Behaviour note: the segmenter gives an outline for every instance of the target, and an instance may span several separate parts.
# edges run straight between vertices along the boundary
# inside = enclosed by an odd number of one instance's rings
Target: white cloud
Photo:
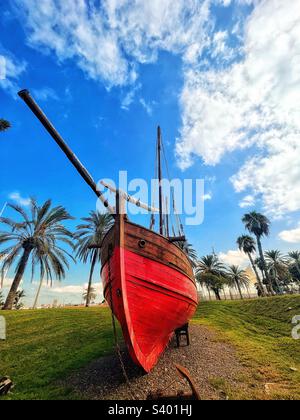
[[[159,0],[152,0],[150,3],[143,0],[135,0],[134,2],[127,0],[106,0],[104,3],[110,25],[118,34],[120,42],[130,56],[140,63],[147,63],[156,61],[159,49],[174,53],[180,54],[184,54],[189,57],[189,48],[196,49],[200,52],[206,41],[206,31],[204,31],[204,27],[209,18],[209,9],[210,1],[206,0],[198,1],[200,0],[165,0],[162,2]]]
[[[231,3],[231,0],[219,0],[219,1],[224,7],[228,7]]]
[[[212,200],[213,196],[211,192],[209,192],[205,194],[204,195],[203,197],[204,201]]]
[[[34,89],[33,92],[34,95],[37,100],[46,101],[50,99],[55,100],[59,100],[57,93],[51,88],[45,87],[44,88],[38,89]],[[69,92],[67,90],[66,88],[66,92]],[[67,94],[69,93],[65,93]]]
[[[130,106],[134,101],[136,94],[141,88],[141,84],[137,83],[134,87],[130,88],[124,97],[122,98],[121,103],[121,108],[127,111],[129,110]]]
[[[211,54],[212,58],[216,58],[215,59],[220,57],[222,61],[226,61],[230,60],[233,56],[234,52],[234,50],[228,46],[229,35],[227,31],[219,31],[214,34],[212,41],[212,45],[211,47],[212,51]]]
[[[254,5],[253,11],[248,18],[233,22],[239,29],[216,31],[213,35],[214,19],[210,10],[211,4],[229,6],[234,0],[151,0],[105,0],[99,4],[96,0],[64,1],[12,0],[21,14],[27,30],[29,44],[43,52],[54,52],[59,61],[74,60],[88,77],[105,84],[107,88],[129,85],[129,89],[122,100],[122,109],[128,109],[135,98],[139,65],[156,61],[161,50],[182,56],[184,72],[184,87],[181,93],[182,123],[180,137],[177,141],[176,150],[180,166],[183,170],[192,165],[194,159],[200,155],[206,165],[218,165],[225,155],[238,150],[249,149],[249,158],[231,180],[236,191],[260,199],[266,212],[275,217],[300,209],[300,166],[297,158],[300,154],[300,8],[297,1],[275,0],[235,0],[236,5]],[[20,65],[18,71],[11,66],[12,75],[24,70]],[[204,63],[201,56],[205,48],[208,58]],[[230,41],[232,36],[239,40],[236,45]],[[149,103],[144,108],[150,112]],[[242,206],[248,203],[242,200]]]
[[[273,141],[268,150],[268,154],[260,157],[256,156],[249,159],[243,166],[237,175],[232,178],[233,184],[237,192],[245,191],[247,189],[251,189],[255,195],[260,195],[263,197],[264,207],[267,212],[275,218],[279,218],[286,213],[296,211],[300,208],[300,167],[299,163],[300,149],[299,136],[288,134],[287,135],[281,134],[279,138],[273,138]]]
[[[294,229],[289,230],[285,230],[279,233],[279,238],[284,241],[290,243],[300,243],[300,224],[299,222],[299,227]]]
[[[14,279],[13,277],[9,277],[8,275],[8,271],[7,271],[4,276],[3,283],[3,287],[4,288],[0,289],[0,293],[2,291],[4,292],[3,295],[6,296],[11,287],[12,283],[13,283]],[[21,280],[20,285],[18,290],[23,290],[24,286],[24,280]],[[0,280],[1,282],[1,278],[0,276]]]
[[[220,4],[225,7],[227,7],[233,3],[234,1],[238,4],[245,5],[250,5],[254,3],[256,3],[261,0],[215,0],[216,4]]]
[[[69,295],[72,294],[79,295],[81,296],[88,286],[88,283],[83,284],[79,284],[63,285],[57,283],[52,287],[51,288],[50,284],[46,284],[43,286],[46,290],[47,288],[47,293],[56,294],[65,294]],[[98,282],[100,283],[93,283],[93,287],[97,290],[97,294],[102,294],[103,290],[103,287],[102,282]],[[37,281],[35,284],[38,285]]]
[[[244,43],[242,51],[238,46],[237,57],[242,53],[243,57],[229,67],[204,71],[196,67],[187,69],[185,73],[185,84],[181,96],[181,105],[183,113],[181,135],[177,142],[177,153],[182,170],[189,167],[196,156],[200,156],[206,165],[217,165],[225,155],[239,149],[243,149],[255,146],[255,151],[231,180],[237,192],[247,191],[250,195],[262,197],[263,209],[274,217],[300,209],[300,167],[299,163],[300,149],[300,9],[298,1],[270,0],[257,2],[253,12],[244,24]]]
[[[4,80],[6,76],[6,62],[5,57],[1,55],[0,58],[0,80]]]
[[[145,110],[148,115],[151,116],[153,112],[153,110],[151,104],[147,103],[144,98],[141,98],[140,101],[140,103]]]
[[[58,294],[82,294],[84,289],[83,288],[82,286],[78,285],[68,285],[66,286],[62,286],[58,287],[48,288],[51,293]]]
[[[104,16],[104,11],[98,11],[92,4],[90,8],[84,0],[76,2],[69,0],[59,2],[51,0],[44,2],[37,0],[15,0],[15,4],[23,15],[29,34],[28,43],[44,52],[54,51],[59,60],[75,59],[79,67],[91,78],[95,80],[101,78],[109,87],[113,85],[121,85],[134,78],[134,74],[123,57],[118,42],[116,33],[106,30]]]
[[[19,89],[17,82],[18,78],[25,72],[27,65],[24,61],[20,61],[16,59],[13,55],[3,52],[2,54],[0,53],[0,87],[6,91],[10,94],[15,97]],[[0,51],[2,50],[1,45],[0,46]]]
[[[216,176],[205,176],[205,182],[206,182],[214,184],[216,182],[217,178]]]
[[[87,289],[88,285],[87,283],[83,284],[59,284],[57,283],[52,287],[45,285],[43,287],[40,300],[40,303],[49,304],[56,300],[57,300],[59,304],[65,303],[77,304],[82,303],[83,299],[83,292]],[[96,302],[101,302],[103,299],[103,286],[101,281],[97,283],[93,283],[93,287],[95,288],[96,292]],[[35,287],[31,292],[29,291],[26,302],[28,302],[29,307],[31,305],[36,292],[37,281]]]
[[[11,278],[4,276],[3,284],[3,288],[7,288],[11,287],[12,281],[13,283],[13,278]]]
[[[58,304],[66,303],[74,304],[78,304],[82,303],[83,299],[83,293],[87,288],[88,284],[65,284],[55,283],[53,287],[48,284],[44,283],[40,295],[39,304],[52,304],[56,299],[58,302]],[[39,281],[35,281],[29,284],[28,282],[22,281],[20,288],[25,291],[25,297],[23,301],[26,307],[32,307],[39,285]],[[101,302],[103,299],[103,287],[102,282],[92,284],[97,293],[96,302]],[[5,279],[3,291],[5,296],[6,296],[9,289],[13,280],[13,278],[8,277]]]
[[[238,250],[229,250],[228,252],[224,253],[220,252],[218,256],[221,261],[226,264],[231,265],[236,265],[240,266],[244,268],[248,266],[249,264],[249,260],[247,256],[245,254]]]
[[[43,52],[54,52],[60,61],[74,59],[78,65],[90,78],[104,82],[108,88],[115,86],[121,86],[132,83],[137,79],[137,65],[156,61],[159,50],[161,50],[184,55],[186,62],[194,61],[199,55],[207,40],[207,32],[204,27],[209,19],[209,10],[210,0],[166,0],[162,2],[158,0],[147,1],[141,0],[105,0],[101,2],[80,0],[76,3],[72,0],[58,1],[50,0],[43,2],[36,0],[14,0],[17,9],[20,13],[27,29],[29,44]]]
[[[240,207],[243,208],[251,207],[255,205],[255,197],[251,195],[246,195],[239,204]]]
[[[16,201],[18,205],[27,206],[30,204],[30,198],[26,198],[22,197],[20,193],[18,192],[14,192],[9,195],[9,197],[10,199]]]

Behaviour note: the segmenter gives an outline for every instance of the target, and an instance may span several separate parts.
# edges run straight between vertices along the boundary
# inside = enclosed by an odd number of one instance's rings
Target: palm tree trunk
[[[86,307],[89,307],[90,303],[90,297],[92,286],[92,281],[94,270],[96,263],[97,259],[97,255],[98,254],[94,253],[91,264],[90,274],[89,279],[88,287],[86,299]]]
[[[298,261],[296,261],[296,267],[299,274],[300,276],[300,269]]]
[[[3,310],[12,310],[15,298],[17,292],[22,279],[29,259],[32,249],[28,247],[29,248],[25,248],[16,274],[10,290],[3,308]]]
[[[241,289],[240,285],[238,281],[236,281],[236,285],[241,298],[242,299],[244,299]]]
[[[281,284],[280,276],[278,273],[276,276],[276,284],[278,288],[281,295],[285,294],[284,293],[284,289],[282,285]]]
[[[4,282],[5,282],[8,271],[8,268],[4,274],[3,272],[3,277],[1,274],[1,283],[0,288],[1,290],[4,286]]]
[[[211,295],[210,288],[207,286],[206,285],[209,297],[209,301],[211,301]]]
[[[221,298],[220,291],[219,290],[214,288],[213,290],[216,296],[217,300],[221,301],[222,299]]]
[[[283,290],[281,286],[280,287],[279,279],[277,273],[274,273],[274,280],[277,288],[279,292],[279,294],[283,295],[281,294],[283,294]]]
[[[261,290],[262,296],[265,296],[265,293],[263,285],[260,278],[256,267],[253,260],[251,253],[248,253],[248,255],[252,268],[255,273],[260,290]]]
[[[263,269],[264,274],[270,289],[270,293],[275,294],[272,286],[272,282],[271,282],[264,257],[261,241],[259,235],[256,235],[257,242],[260,258],[262,263]]]
[[[41,279],[40,282],[37,292],[33,306],[33,309],[36,309],[37,307],[37,305],[40,294],[43,282],[43,279]]]
[[[298,260],[295,259],[295,266],[298,273],[299,275],[300,273],[300,269]]]

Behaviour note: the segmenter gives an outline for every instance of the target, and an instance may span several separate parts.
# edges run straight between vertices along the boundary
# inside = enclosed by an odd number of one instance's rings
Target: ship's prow
[[[104,294],[114,314],[120,323],[127,346],[133,360],[147,372],[151,370],[166,347],[175,329],[188,322],[195,312],[197,305],[197,291],[192,268],[188,259],[184,252],[166,238],[141,226],[130,223],[121,216],[121,222],[116,224],[107,235],[103,242],[102,253],[102,276],[104,283]]]

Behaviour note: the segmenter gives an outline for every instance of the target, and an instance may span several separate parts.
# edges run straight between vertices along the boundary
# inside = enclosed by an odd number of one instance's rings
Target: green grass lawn
[[[111,353],[113,349],[113,337],[110,313],[107,308],[97,308],[83,309],[75,308],[73,309],[62,309],[10,312],[1,312],[6,318],[8,325],[7,342],[0,341],[0,374],[10,376],[15,384],[15,389],[8,399],[75,399],[79,397],[70,389],[59,385],[59,380],[67,378],[70,373],[77,370],[95,359]],[[300,315],[300,297],[278,297],[278,298],[243,301],[211,302],[201,303],[193,322],[205,325],[217,332],[217,339],[231,342],[237,349],[237,354],[248,373],[239,380],[249,385],[246,391],[241,388],[228,390],[225,383],[218,383],[218,378],[211,378],[216,386],[225,387],[230,398],[300,398],[300,342],[291,338],[291,320],[294,315]],[[270,395],[266,396],[263,385],[267,382],[273,384]],[[249,388],[253,390],[249,395]]]
[[[248,388],[245,394],[242,390],[233,392],[232,398],[273,398],[300,399],[300,340],[294,340],[291,336],[292,326],[291,322],[294,315],[300,315],[300,296],[287,296],[244,301],[210,302],[200,304],[194,321],[210,327],[218,332],[218,339],[228,341],[236,346],[239,356],[249,374],[240,379],[254,387],[250,396]],[[265,383],[270,383],[270,394],[266,395],[265,390]],[[262,385],[257,387],[257,382]]]
[[[82,367],[92,360],[111,353],[113,349],[113,338],[110,311],[106,308],[98,308],[82,309],[60,309],[12,312],[0,312],[0,315],[4,315],[7,321],[7,342],[0,341],[0,375],[10,376],[16,386],[13,393],[9,395],[8,399],[71,399],[77,397],[70,390],[57,386],[58,380],[66,377],[69,373]]]

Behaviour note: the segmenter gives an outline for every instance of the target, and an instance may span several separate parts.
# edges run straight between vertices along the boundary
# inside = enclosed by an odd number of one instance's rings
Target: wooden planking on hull
[[[160,355],[164,350],[174,330],[189,320],[195,311],[197,295],[189,279],[178,271],[159,263],[152,261],[126,250],[116,249],[112,257],[103,267],[102,274],[105,287],[105,296],[113,310],[121,325],[124,337],[132,358],[138,364],[147,372],[155,365]],[[184,292],[168,290],[159,286],[165,283],[166,278],[176,279],[176,283],[183,285]],[[123,277],[120,269],[120,256],[123,251],[126,263]],[[113,281],[112,293],[113,303],[110,298],[110,285],[109,281]],[[109,280],[109,271],[111,275]]]
[[[164,237],[141,226],[129,222],[122,216],[118,216],[115,225],[108,233],[104,239],[102,246],[102,274],[105,296],[116,317],[120,322],[125,340],[132,358],[136,364],[140,365],[148,373],[156,363],[160,355],[165,349],[174,330],[187,322],[194,314],[197,304],[197,295],[196,286],[191,265],[187,257],[181,249]]]
[[[123,244],[124,248],[145,257],[165,264],[179,270],[189,277],[195,282],[192,268],[189,260],[185,253],[177,246],[166,238],[148,229],[124,220],[124,237]],[[101,259],[102,265],[104,265],[112,252],[115,246],[118,246],[120,242],[118,235],[119,234],[117,225],[115,225],[107,234],[103,241],[102,246]]]

